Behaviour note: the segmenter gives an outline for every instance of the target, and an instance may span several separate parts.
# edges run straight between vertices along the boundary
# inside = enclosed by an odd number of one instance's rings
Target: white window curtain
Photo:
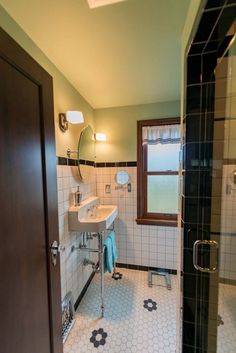
[[[179,143],[180,141],[180,125],[175,124],[177,125],[168,125],[150,126],[146,126],[142,127],[142,135],[143,143],[150,144],[172,144]]]

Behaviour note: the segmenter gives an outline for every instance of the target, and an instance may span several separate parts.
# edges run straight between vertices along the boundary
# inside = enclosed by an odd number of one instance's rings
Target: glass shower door
[[[234,23],[227,35],[232,37],[228,48],[222,57],[218,62],[215,72],[215,114],[213,150],[222,157],[222,172],[221,183],[212,187],[218,187],[220,197],[218,207],[220,227],[220,233],[218,237],[219,249],[219,273],[218,296],[217,340],[217,353],[236,353],[236,51],[235,32],[236,24]]]
[[[236,353],[236,347],[236,40],[236,1],[223,0],[219,2],[208,0],[199,15],[199,21],[187,54],[186,98],[185,115],[183,121],[184,126],[183,155],[183,184],[182,207],[183,249],[183,328],[182,353]]]

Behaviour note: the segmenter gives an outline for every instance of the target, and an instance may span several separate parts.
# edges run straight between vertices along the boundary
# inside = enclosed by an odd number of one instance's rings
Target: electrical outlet
[[[112,185],[108,184],[106,185],[105,186],[105,193],[110,194],[111,192],[111,186]]]

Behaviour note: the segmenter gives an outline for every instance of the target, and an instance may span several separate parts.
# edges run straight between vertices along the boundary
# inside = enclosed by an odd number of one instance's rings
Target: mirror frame
[[[78,144],[78,170],[79,176],[82,181],[86,179],[82,176],[82,175],[80,167],[81,163],[80,165],[80,153],[82,138],[83,134],[87,128],[90,128],[93,136],[94,136],[94,132],[92,126],[88,124],[85,126],[84,126],[80,133]],[[94,158],[93,162],[95,163],[95,148],[94,151]],[[95,145],[95,139],[94,141],[94,147]]]
[[[129,173],[125,170],[118,170],[115,175],[115,180],[116,184],[120,186],[124,186],[128,184],[130,181],[130,177]],[[118,184],[117,177],[117,176],[119,172],[123,172],[127,173],[128,178],[127,182],[123,184],[119,183]]]

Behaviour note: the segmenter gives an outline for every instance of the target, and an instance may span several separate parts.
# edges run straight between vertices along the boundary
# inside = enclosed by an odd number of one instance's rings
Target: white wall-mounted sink
[[[111,226],[118,214],[118,210],[117,206],[113,205],[100,205],[99,202],[100,202],[98,197],[91,197],[86,200],[82,202],[80,206],[71,206],[69,209],[69,220],[68,218],[69,226],[69,231],[90,232],[95,232],[99,233],[107,229]]]

